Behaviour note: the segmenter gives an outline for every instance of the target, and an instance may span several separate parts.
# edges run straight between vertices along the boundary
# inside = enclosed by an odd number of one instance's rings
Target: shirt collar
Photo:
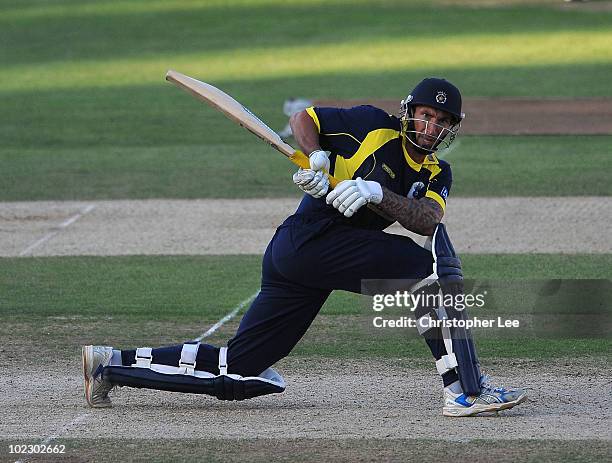
[[[418,163],[411,158],[406,148],[405,144],[405,140],[406,139],[402,138],[402,142],[401,144],[404,156],[407,163],[414,171],[419,172],[423,165],[434,165],[439,164],[439,161],[434,152],[427,155],[424,159],[422,163]]]

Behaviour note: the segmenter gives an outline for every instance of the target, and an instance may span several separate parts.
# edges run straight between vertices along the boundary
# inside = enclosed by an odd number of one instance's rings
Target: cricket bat
[[[221,112],[231,120],[245,128],[283,154],[292,162],[303,169],[310,169],[310,163],[307,155],[283,141],[280,136],[247,108],[241,104],[228,94],[213,86],[170,69],[165,76],[166,80],[183,89],[202,101],[210,105]],[[331,187],[334,188],[339,181],[330,175],[329,178]]]

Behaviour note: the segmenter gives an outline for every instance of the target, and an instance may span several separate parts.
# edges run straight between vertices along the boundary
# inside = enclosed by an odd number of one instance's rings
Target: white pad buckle
[[[194,376],[197,353],[199,348],[200,343],[183,344],[181,355],[179,363],[179,368],[182,374]]]
[[[219,371],[219,375],[227,375],[227,347],[221,347],[219,353],[219,361],[218,365]]]
[[[136,349],[136,354],[135,359],[136,363],[132,364],[133,367],[142,368],[150,368],[152,360],[152,348],[148,347],[142,347]]]
[[[458,366],[457,360],[455,354],[451,352],[451,353],[443,356],[438,360],[436,362],[436,367],[439,374],[442,375],[447,372]]]

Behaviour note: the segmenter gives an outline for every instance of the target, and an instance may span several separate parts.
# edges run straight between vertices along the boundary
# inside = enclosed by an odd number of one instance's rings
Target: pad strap
[[[156,389],[170,391],[205,394],[217,397],[222,400],[240,400],[252,398],[262,395],[283,392],[286,386],[284,381],[280,375],[270,368],[257,377],[243,377],[236,375],[213,375],[209,373],[196,370],[196,376],[180,374],[169,374],[152,369],[117,366],[108,366],[103,371],[103,378],[114,385]],[[168,367],[178,371],[178,367]]]
[[[420,335],[423,335],[428,331],[436,327],[433,323],[433,319],[429,313],[428,313],[417,319],[417,330]]]
[[[432,273],[432,274],[422,280],[418,282],[409,289],[408,292],[413,293],[414,293],[424,287],[434,284],[438,280],[438,276],[436,272]]]
[[[152,360],[152,348],[147,347],[136,348],[135,363],[131,366],[139,368],[150,368]]]
[[[436,367],[439,374],[442,375],[447,372],[457,367],[458,365],[457,360],[455,354],[451,352],[451,353],[444,355],[438,360],[436,362]]]
[[[199,347],[200,343],[198,342],[196,343],[189,343],[183,344],[181,355],[179,363],[179,369],[182,370],[182,374],[193,376],[194,374],[197,354]]]
[[[227,375],[227,347],[221,347],[219,351],[219,361],[218,366],[220,375]]]

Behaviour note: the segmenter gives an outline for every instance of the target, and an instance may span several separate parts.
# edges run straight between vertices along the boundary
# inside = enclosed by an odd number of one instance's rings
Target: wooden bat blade
[[[257,136],[288,157],[294,154],[295,149],[283,141],[277,133],[269,127],[247,108],[241,104],[232,97],[219,89],[211,85],[198,80],[175,71],[169,70],[166,75],[166,80],[189,92],[197,98],[212,106],[223,113],[230,119],[247,129]]]
[[[279,135],[246,107],[218,88],[173,70],[169,70],[166,75],[166,80],[185,90],[197,98],[223,113],[226,117],[245,128],[258,137],[286,156],[296,165],[302,168],[309,169],[310,165],[308,158],[305,154],[283,141]],[[330,183],[333,189],[339,181],[329,174]]]

